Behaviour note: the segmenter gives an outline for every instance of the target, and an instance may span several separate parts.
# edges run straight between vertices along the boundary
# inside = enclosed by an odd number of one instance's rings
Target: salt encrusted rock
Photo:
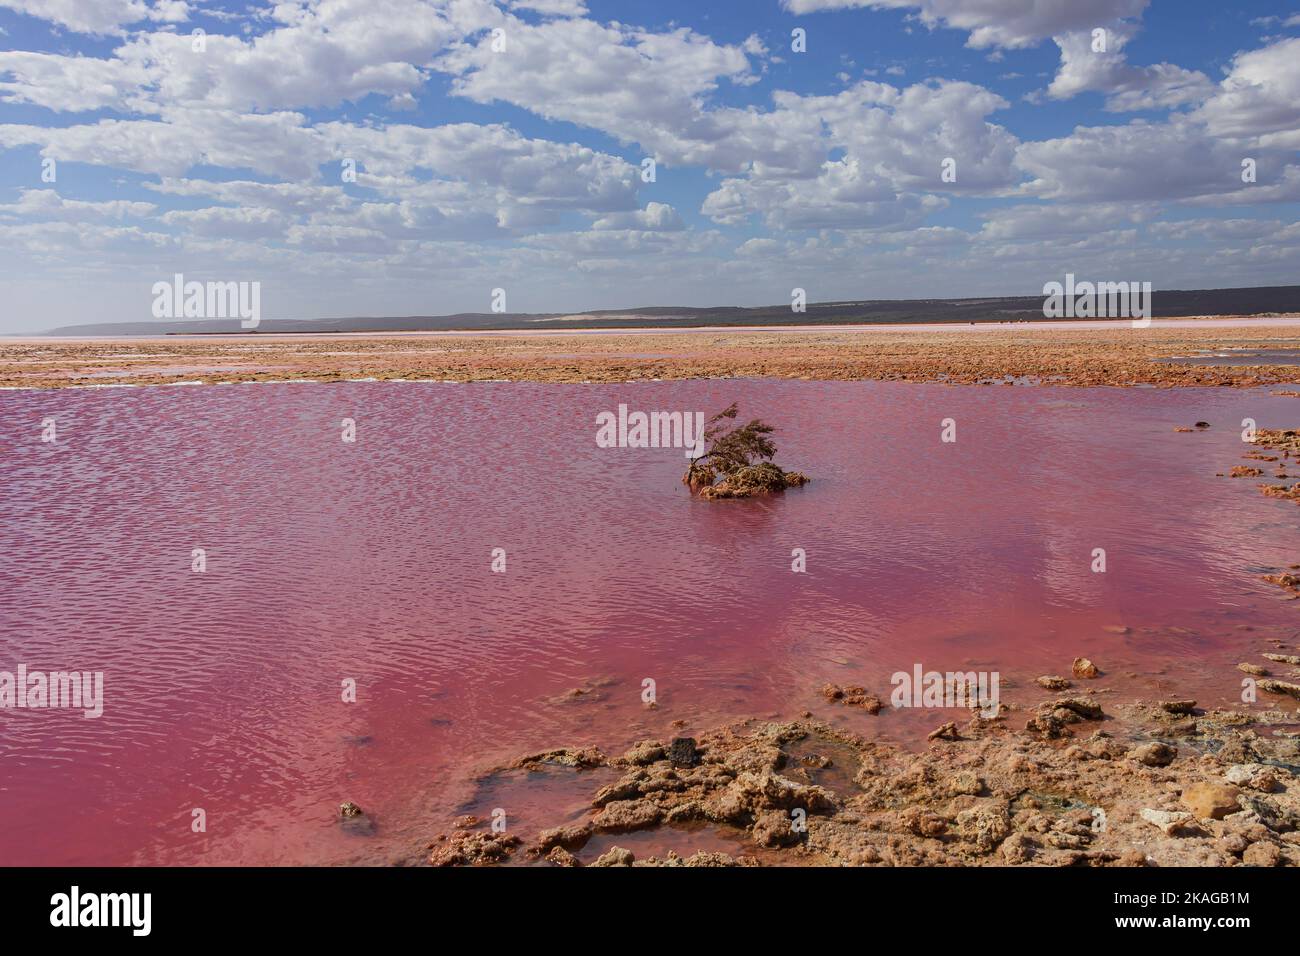
[[[964,839],[973,842],[982,853],[991,852],[1010,832],[1010,819],[1006,802],[999,799],[983,801],[978,805],[959,812],[956,817],[956,833]]]
[[[809,814],[834,812],[834,805],[831,794],[820,786],[802,783],[771,772],[755,773],[742,771],[728,788],[748,807],[755,810],[772,808],[785,810],[802,809]]]
[[[1262,679],[1257,682],[1258,687],[1263,690],[1270,693],[1289,696],[1300,699],[1300,684],[1293,683],[1270,679]]]
[[[1089,698],[1081,697],[1059,699],[1045,706],[1053,712],[1063,709],[1072,712],[1085,719],[1094,720],[1103,718],[1102,706]]]
[[[1286,833],[1300,828],[1300,805],[1293,799],[1284,803],[1281,799],[1252,793],[1242,793],[1239,798],[1241,806],[1264,826],[1275,833]]]
[[[666,752],[664,745],[658,741],[645,740],[639,742],[623,754],[618,763],[642,766],[664,759]]]
[[[941,739],[946,740],[956,741],[961,739],[955,722],[948,722],[928,734],[928,740],[937,740]]]
[[[1234,765],[1225,770],[1224,777],[1229,783],[1250,789],[1265,792],[1276,792],[1283,788],[1278,776],[1282,770],[1256,763]]]
[[[1018,833],[1012,833],[1002,844],[999,848],[999,853],[1005,862],[1011,865],[1018,865],[1026,863],[1033,859],[1038,850],[1032,840],[1024,834]]]
[[[1072,675],[1077,678],[1091,679],[1099,676],[1098,668],[1088,658],[1075,658],[1072,664]]]
[[[1277,867],[1281,861],[1281,854],[1277,846],[1270,843],[1261,841],[1250,845],[1241,856],[1244,865],[1258,867]]]
[[[553,865],[557,866],[574,868],[581,865],[577,858],[573,854],[561,847],[556,846],[546,855],[546,860]]]
[[[896,819],[898,824],[909,832],[918,836],[934,838],[940,836],[948,830],[948,821],[932,811],[916,806],[909,806],[900,811]]]
[[[754,858],[745,856],[733,857],[727,853],[699,851],[683,860],[670,851],[668,860],[662,862],[656,861],[647,861],[647,865],[670,866],[681,866],[691,868],[714,867],[745,867],[758,865]]]
[[[1026,724],[1025,730],[1032,734],[1036,734],[1048,739],[1056,739],[1068,733],[1062,720],[1053,713],[1044,713],[1029,719]]]
[[[374,834],[376,827],[374,820],[369,816],[356,804],[350,801],[345,801],[340,806],[339,810],[341,826],[346,832],[357,835],[369,836]]]
[[[1144,808],[1140,814],[1142,818],[1157,827],[1168,836],[1173,836],[1183,831],[1194,821],[1190,813],[1182,811],[1167,811]]]
[[[624,848],[615,846],[608,851],[591,864],[591,866],[598,867],[623,866],[631,866],[635,860],[634,853]]]
[[[1071,681],[1059,676],[1041,676],[1036,679],[1036,683],[1048,690],[1058,691],[1068,689],[1071,685]]]
[[[1192,785],[1184,790],[1181,799],[1182,804],[1198,818],[1219,820],[1239,810],[1238,799],[1240,791],[1237,787],[1213,783],[1201,783]]]
[[[1139,746],[1130,752],[1130,756],[1143,765],[1153,767],[1162,767],[1170,765],[1176,757],[1178,752],[1175,748],[1160,742],[1152,742]]]
[[[439,837],[437,841],[444,845],[432,844],[429,862],[432,866],[441,867],[471,865],[486,865],[504,862],[521,842],[520,838],[511,834],[497,834],[477,832],[456,834],[450,837]]]
[[[1218,847],[1226,854],[1233,856],[1241,856],[1249,845],[1249,841],[1240,833],[1230,832],[1223,835],[1217,842]]]
[[[1300,575],[1293,574],[1288,572],[1283,572],[1276,574],[1263,575],[1262,580],[1280,587],[1292,590],[1300,589]]]
[[[655,803],[648,799],[614,801],[607,803],[591,822],[592,828],[604,832],[627,832],[647,828],[659,822],[662,816],[662,811]]]
[[[875,696],[868,693],[862,686],[850,686],[842,687],[838,685],[828,683],[822,687],[821,693],[827,700],[861,708],[874,715],[880,712],[883,706],[881,700]]]
[[[792,816],[788,812],[777,810],[769,810],[756,814],[752,829],[752,837],[758,845],[768,847],[786,846],[799,842],[801,834],[794,829]]]
[[[536,854],[545,852],[553,848],[576,849],[584,845],[590,838],[594,832],[591,823],[577,823],[546,829],[539,833],[535,844],[531,851]]]
[[[1196,707],[1196,701],[1192,699],[1183,699],[1181,700],[1168,700],[1159,702],[1158,707],[1167,713],[1175,715],[1188,715],[1193,713]]]
[[[584,769],[604,766],[607,762],[603,753],[595,747],[579,749],[562,748],[539,752],[518,758],[509,766],[513,769],[527,769],[534,770],[545,765],[553,765]]]
[[[977,774],[968,770],[961,770],[954,774],[949,783],[949,791],[955,795],[979,795],[985,788],[985,781]]]

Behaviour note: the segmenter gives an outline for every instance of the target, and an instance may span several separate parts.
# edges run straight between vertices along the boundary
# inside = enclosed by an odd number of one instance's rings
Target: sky
[[[0,0],[0,334],[93,322],[151,320],[157,281],[259,282],[264,319],[490,312],[495,289],[508,312],[559,312],[658,305],[760,305],[787,302],[797,287],[812,301],[1035,294],[1067,273],[1098,281],[1151,281],[1155,289],[1300,284],[1300,4],[1252,0],[536,0]]]

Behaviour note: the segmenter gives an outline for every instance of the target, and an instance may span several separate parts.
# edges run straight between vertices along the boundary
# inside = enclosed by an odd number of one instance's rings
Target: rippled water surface
[[[609,385],[279,384],[0,393],[0,670],[101,670],[106,675],[103,717],[58,710],[0,710],[0,864],[379,862],[410,859],[457,814],[506,808],[513,828],[544,826],[584,805],[591,781],[569,777],[526,791],[472,783],[471,774],[542,747],[595,743],[610,752],[643,737],[688,733],[729,717],[813,712],[859,731],[912,745],[946,715],[888,710],[878,717],[827,705],[816,692],[823,682],[860,683],[886,697],[894,670],[979,668],[1002,672],[1005,698],[1026,697],[1034,675],[1066,673],[1078,654],[1099,662],[1116,697],[1181,693],[1211,705],[1236,700],[1235,654],[1265,635],[1289,635],[1296,606],[1257,576],[1300,559],[1295,509],[1217,474],[1241,462],[1240,419],[1275,428],[1297,425],[1298,400],[1239,390],[1114,390],[744,381]],[[779,462],[812,474],[812,485],[765,501],[708,503],[690,498],[678,482],[686,461],[679,450],[600,450],[594,443],[596,413],[617,408],[715,411],[732,402],[778,426]],[[355,800],[377,819],[373,835],[344,832],[335,821],[341,800]],[[686,852],[724,837],[676,833],[664,844]],[[957,443],[939,442],[942,419],[957,420]],[[507,573],[491,573],[491,549],[506,549]],[[642,705],[644,679],[656,681],[658,708]],[[791,573],[792,549],[805,549],[808,573]],[[1107,549],[1107,573],[1091,572],[1096,547]],[[54,418],[58,442],[41,442],[42,421]],[[357,442],[341,441],[343,418],[356,420]],[[206,572],[191,571],[192,549],[206,549]],[[207,833],[192,832],[193,809],[206,811]],[[1213,424],[1207,432],[1173,432],[1199,419]],[[357,702],[340,699],[347,679],[356,680]]]

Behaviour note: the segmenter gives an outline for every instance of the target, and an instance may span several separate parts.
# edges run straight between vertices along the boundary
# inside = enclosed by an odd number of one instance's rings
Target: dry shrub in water
[[[734,403],[707,421],[703,437],[708,450],[693,462],[682,479],[692,492],[708,499],[749,497],[777,492],[806,484],[810,479],[801,473],[785,471],[772,461],[777,449],[770,436],[776,429],[756,418],[743,426],[732,425],[738,414],[738,405]]]

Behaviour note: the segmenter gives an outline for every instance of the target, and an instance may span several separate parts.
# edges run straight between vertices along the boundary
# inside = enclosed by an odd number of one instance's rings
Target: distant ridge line
[[[972,323],[1043,320],[1043,296],[980,297],[905,299],[869,299],[807,304],[806,312],[794,314],[788,304],[752,307],[684,307],[662,306],[563,313],[460,313],[445,315],[384,316],[296,319],[264,319],[256,331],[242,330],[238,319],[140,321],[62,326],[41,334],[55,336],[89,336],[193,334],[317,334],[341,332],[484,331],[645,328],[688,328],[698,326],[774,326],[886,324]],[[1300,312],[1300,285],[1198,290],[1157,290],[1152,293],[1154,317],[1173,317],[1218,315],[1238,317]]]

